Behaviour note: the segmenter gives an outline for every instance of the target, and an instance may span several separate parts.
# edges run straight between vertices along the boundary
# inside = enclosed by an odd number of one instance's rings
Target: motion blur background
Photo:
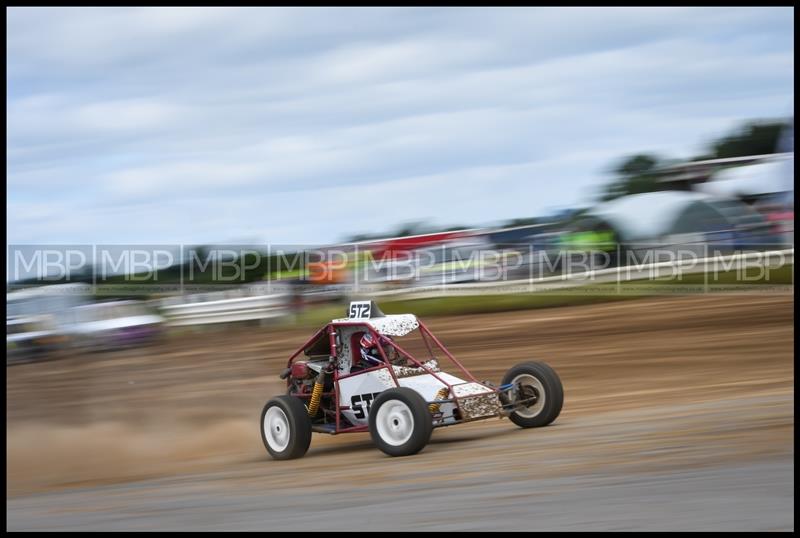
[[[283,516],[331,495],[357,494],[360,504],[390,500],[397,494],[376,484],[396,483],[406,494],[395,515],[358,525],[364,529],[793,529],[793,8],[412,8],[182,8],[101,9],[9,8],[7,14],[7,510],[9,529],[293,528]],[[545,359],[561,374],[566,390],[564,413],[551,428],[512,434],[508,422],[437,432],[431,445],[417,457],[390,462],[363,437],[315,438],[308,456],[300,462],[272,463],[260,445],[256,419],[266,398],[283,391],[276,374],[317,325],[343,314],[347,300],[373,298],[386,313],[416,312],[477,375],[493,380],[520,359]],[[352,528],[356,507],[345,503],[302,514],[301,529]],[[322,475],[327,489],[302,493]],[[504,513],[477,517],[481,505]],[[538,504],[517,503],[537,493]]]

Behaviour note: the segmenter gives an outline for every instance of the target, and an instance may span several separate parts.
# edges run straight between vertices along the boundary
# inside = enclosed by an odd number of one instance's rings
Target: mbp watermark
[[[43,283],[71,281],[85,277],[87,270],[87,266],[93,259],[93,247],[89,245],[67,246],[52,245],[44,246],[23,245],[9,247],[7,262],[7,281],[11,282],[28,281],[39,281]]]
[[[167,270],[175,265],[178,254],[173,247],[133,246],[119,245],[112,246],[99,246],[95,248],[94,257],[93,283],[121,282],[128,283],[158,283],[160,277],[159,272]]]
[[[85,283],[102,292],[136,295],[211,291],[255,285],[269,293],[278,290],[309,294],[334,290],[340,295],[403,290],[427,290],[444,294],[463,290],[499,290],[505,294],[529,291],[557,293],[567,287],[598,285],[584,288],[587,293],[620,293],[623,282],[658,283],[665,292],[697,285],[698,274],[706,291],[716,285],[750,285],[773,282],[774,275],[786,282],[786,268],[793,265],[793,249],[776,250],[768,245],[749,245],[747,249],[721,248],[707,244],[618,244],[613,249],[603,244],[509,244],[497,246],[462,241],[453,244],[419,245],[354,244],[326,247],[303,245],[109,245],[9,245],[7,261],[7,288],[60,283]]]

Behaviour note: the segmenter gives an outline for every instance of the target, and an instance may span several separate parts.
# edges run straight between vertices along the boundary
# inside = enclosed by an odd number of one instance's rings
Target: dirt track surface
[[[261,443],[257,421],[264,402],[282,389],[277,376],[287,357],[311,334],[311,330],[246,328],[208,331],[175,337],[159,347],[14,366],[7,369],[7,505],[8,529],[189,529],[312,530],[316,529],[699,530],[793,530],[793,295],[751,294],[658,298],[592,306],[425,320],[428,326],[478,378],[498,381],[511,365],[527,359],[545,360],[559,372],[565,388],[564,412],[552,426],[522,431],[506,420],[492,420],[434,431],[432,443],[414,458],[389,458],[372,446],[368,433],[332,437],[316,433],[306,458],[287,462],[271,461]]]

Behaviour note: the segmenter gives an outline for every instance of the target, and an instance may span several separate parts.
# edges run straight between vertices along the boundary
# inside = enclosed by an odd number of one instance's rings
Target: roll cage
[[[412,375],[429,374],[449,389],[450,399],[437,400],[438,403],[453,403],[460,408],[459,401],[467,397],[457,397],[453,390],[454,384],[447,381],[425,362],[421,362],[394,340],[390,340],[378,331],[366,320],[354,320],[352,321],[336,321],[330,322],[320,329],[288,359],[287,368],[291,368],[293,363],[303,354],[318,361],[323,359],[322,355],[327,351],[328,366],[326,372],[332,376],[332,390],[322,393],[322,398],[332,398],[334,406],[333,412],[335,419],[333,430],[328,423],[312,426],[313,430],[333,434],[352,432],[365,432],[369,429],[367,425],[346,426],[341,423],[342,416],[341,411],[350,408],[340,404],[339,397],[341,380],[384,369],[388,370],[395,387],[400,387],[397,368],[403,369],[416,370]],[[356,327],[372,334],[376,341],[382,364],[356,371],[341,374],[338,367],[339,349],[343,343],[338,329]],[[477,380],[446,348],[430,331],[421,320],[417,319],[419,326],[412,333],[418,330],[431,357],[438,360],[434,353],[435,348],[440,350],[444,357],[450,360],[464,376],[466,382],[477,383],[487,388],[486,392],[497,392],[507,387],[495,388]],[[384,346],[388,344],[392,346],[400,356],[413,366],[401,367],[391,364]],[[304,399],[311,399],[311,393],[295,393],[291,395]],[[287,377],[287,387],[291,387],[291,381]]]

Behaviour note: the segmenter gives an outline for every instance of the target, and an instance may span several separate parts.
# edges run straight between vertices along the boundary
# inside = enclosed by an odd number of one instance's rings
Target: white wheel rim
[[[265,414],[263,428],[268,445],[279,453],[285,450],[289,443],[290,432],[288,420],[284,411],[277,406],[271,406]]]
[[[522,374],[515,377],[511,382],[515,385],[520,384],[524,386],[533,387],[538,394],[538,398],[534,404],[530,406],[521,405],[517,406],[515,410],[516,414],[524,418],[534,418],[543,410],[546,399],[546,393],[542,382],[534,376],[527,374]]]
[[[400,446],[407,442],[411,437],[414,427],[414,420],[410,409],[404,402],[397,400],[390,400],[381,405],[377,412],[376,419],[376,426],[378,434],[383,441],[393,446]]]

